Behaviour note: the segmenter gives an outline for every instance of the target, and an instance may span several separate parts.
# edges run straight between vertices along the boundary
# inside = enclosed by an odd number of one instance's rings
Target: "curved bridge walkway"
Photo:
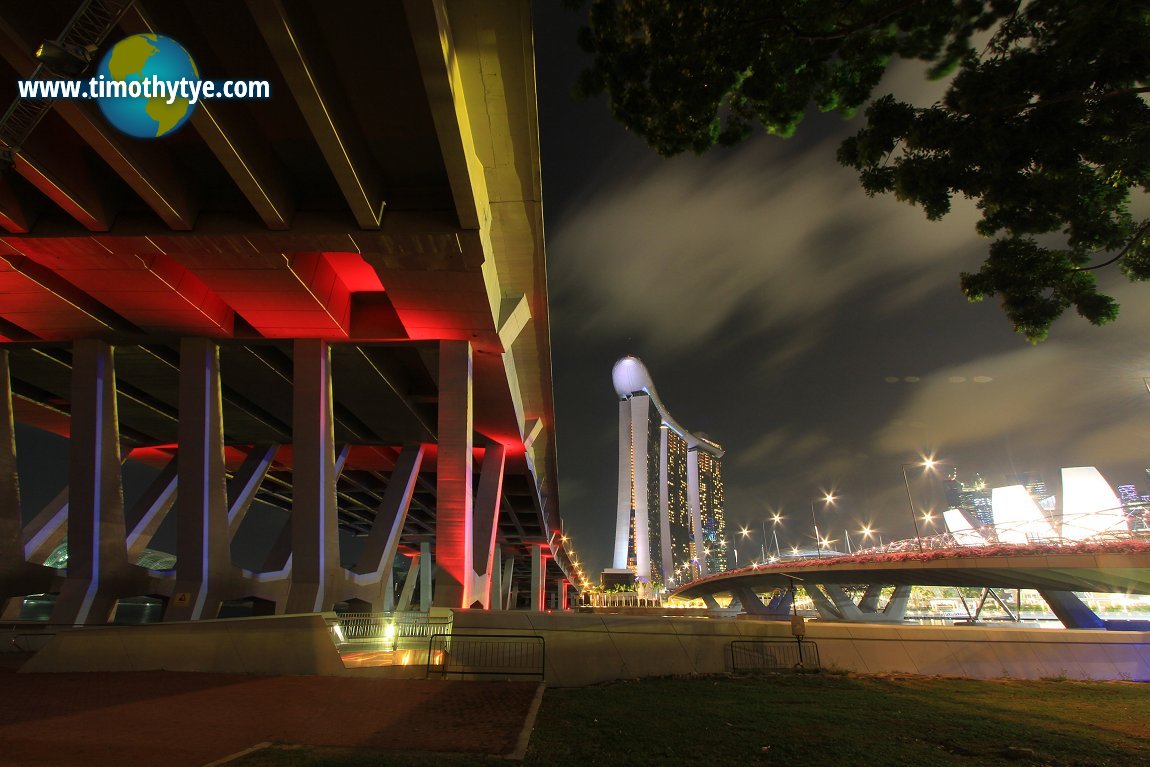
[[[747,614],[784,619],[792,609],[794,591],[800,585],[811,598],[822,619],[870,622],[903,621],[911,586],[944,586],[995,589],[1033,589],[1039,592],[1066,628],[1150,631],[1150,621],[1104,620],[1087,607],[1073,592],[1097,592],[1150,594],[1150,542],[1130,540],[1099,543],[1010,545],[940,549],[917,552],[871,552],[748,566],[691,582],[670,593],[669,598],[701,598],[714,609],[716,594],[730,594]],[[880,609],[881,590],[894,585],[894,593]],[[858,602],[848,594],[847,587],[865,587]],[[774,594],[767,605],[758,596],[763,593]]]

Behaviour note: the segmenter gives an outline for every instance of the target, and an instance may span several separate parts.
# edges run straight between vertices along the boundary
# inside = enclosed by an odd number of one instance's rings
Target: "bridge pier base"
[[[822,620],[833,621],[868,622],[900,622],[904,619],[910,593],[911,586],[896,586],[890,599],[882,610],[878,610],[878,601],[883,587],[880,583],[869,585],[857,605],[841,586],[836,584],[825,584],[821,587],[814,584],[802,584]]]

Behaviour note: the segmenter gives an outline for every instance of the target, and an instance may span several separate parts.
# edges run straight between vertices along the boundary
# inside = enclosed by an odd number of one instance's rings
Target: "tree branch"
[[[1121,260],[1150,229],[1150,220],[1148,220],[1134,235],[1127,243],[1123,249],[1114,257],[1102,263],[1090,266],[1076,268],[1075,271],[1087,271],[1102,268],[1113,264]]]
[[[1013,105],[984,110],[959,112],[961,114],[966,114],[974,116],[988,114],[1020,114],[1025,111],[1059,103],[1063,103],[1071,101],[1103,101],[1127,95],[1150,93],[1150,87],[1141,87],[1122,89],[1097,95],[1075,93],[1018,105]]]

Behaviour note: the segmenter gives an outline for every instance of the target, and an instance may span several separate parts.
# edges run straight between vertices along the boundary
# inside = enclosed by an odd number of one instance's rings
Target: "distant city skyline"
[[[949,525],[944,521],[943,512],[954,508],[965,513],[969,525],[993,528],[996,523],[994,498],[995,492],[1016,487],[1022,488],[1035,507],[1053,521],[1059,521],[1066,513],[1063,487],[1060,480],[1055,486],[1049,485],[1041,473],[1003,474],[1005,483],[991,486],[978,470],[965,473],[970,482],[964,481],[960,467],[948,466],[948,471],[931,481],[939,487],[927,487],[931,492],[914,494],[914,512],[918,517],[922,535],[929,536],[947,532]],[[843,552],[880,542],[888,545],[894,541],[914,537],[906,534],[892,534],[869,525],[853,529],[840,518],[821,523],[820,536],[833,545]],[[1108,477],[1103,477],[1114,498],[1098,508],[1141,508],[1150,503],[1150,492],[1140,494],[1136,483],[1117,483]],[[813,552],[813,520],[801,513],[796,516],[792,530],[785,523],[771,531],[796,542],[798,549]],[[744,552],[750,551],[752,559],[761,560],[766,549],[751,544],[745,538],[759,531],[748,528],[748,536],[733,542]],[[1141,516],[1130,520],[1131,530],[1147,529]],[[1143,471],[1143,485],[1150,489],[1150,467]],[[909,520],[911,512],[911,500],[904,500],[904,513]],[[768,520],[763,520],[762,534],[767,534]],[[932,498],[941,498],[942,503],[931,503]],[[788,546],[784,544],[781,548],[785,556]]]

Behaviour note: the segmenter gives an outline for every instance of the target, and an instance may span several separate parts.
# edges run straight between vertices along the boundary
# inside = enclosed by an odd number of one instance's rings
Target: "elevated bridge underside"
[[[560,539],[530,4],[524,0],[274,1],[129,4],[106,40],[152,31],[175,38],[192,53],[204,78],[270,80],[270,100],[201,102],[184,128],[158,141],[134,140],[115,131],[91,102],[51,103],[34,131],[19,141],[1,124],[0,139],[13,161],[0,176],[0,329],[5,445],[1,452],[0,599],[42,590],[75,591],[77,606],[60,620],[100,622],[106,600],[135,594],[184,595],[178,617],[211,617],[210,602],[252,594],[297,607],[354,598],[379,605],[394,555],[421,556],[435,578],[436,604],[500,606],[517,590],[541,607],[543,585],[567,582],[573,569]],[[21,519],[13,422],[70,437],[69,482],[53,506]],[[0,21],[0,105],[16,99],[15,80],[33,74],[38,42],[60,38],[78,2],[26,4]],[[264,569],[240,577],[226,552],[254,501],[291,513]],[[181,519],[175,579],[158,580],[130,564],[170,507]],[[144,461],[160,472],[139,508],[124,508],[117,467],[124,460]],[[336,531],[366,539],[366,560],[341,566]],[[71,545],[67,578],[40,567],[46,553],[66,535]]]
[[[972,587],[982,589],[1037,589],[1066,626],[1082,628],[1106,628],[1105,623],[1082,605],[1072,592],[1150,594],[1150,544],[1131,542],[1114,545],[1098,544],[1093,552],[1027,553],[1024,546],[1016,546],[1011,554],[986,555],[972,549],[936,552],[908,561],[904,555],[855,556],[742,568],[693,582],[670,593],[669,598],[702,599],[714,605],[714,595],[731,594],[747,613],[784,617],[790,608],[794,589],[801,586],[811,596],[822,617],[854,620],[901,621],[911,586]],[[878,593],[883,587],[896,587],[886,609],[878,610]],[[847,603],[845,588],[864,588],[862,601]],[[765,607],[756,595],[774,593],[774,599]]]

